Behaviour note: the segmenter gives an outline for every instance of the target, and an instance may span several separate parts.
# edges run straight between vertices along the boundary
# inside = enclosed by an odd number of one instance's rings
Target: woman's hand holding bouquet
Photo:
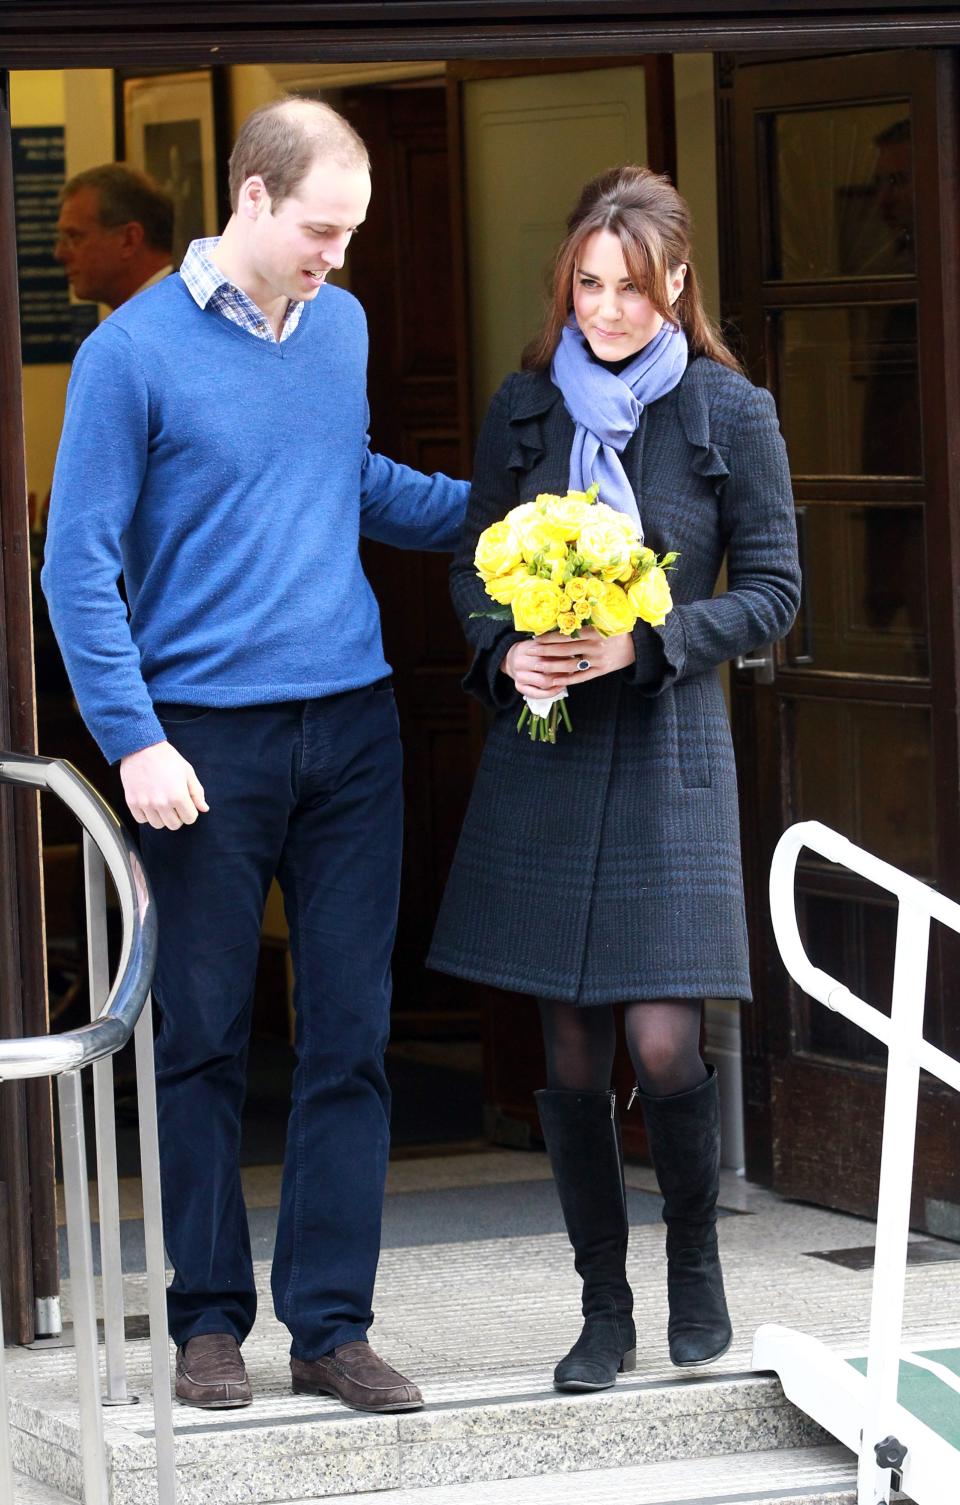
[[[486,611],[473,614],[511,621],[518,630],[534,633],[532,641],[515,644],[506,654],[503,667],[513,678],[526,703],[518,723],[519,731],[529,719],[531,738],[555,742],[559,711],[568,729],[572,728],[565,701],[568,684],[626,667],[634,658],[632,631],[638,619],[660,626],[673,605],[666,572],[677,556],[671,552],[660,558],[644,545],[631,519],[598,501],[596,485],[587,492],[568,492],[564,497],[541,493],[534,501],[521,504],[479,536],[474,563],[494,604]]]

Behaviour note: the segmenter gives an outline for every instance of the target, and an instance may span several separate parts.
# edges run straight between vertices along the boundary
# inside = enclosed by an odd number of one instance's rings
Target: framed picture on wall
[[[220,70],[205,68],[181,72],[117,70],[116,79],[116,138],[118,159],[146,172],[171,195],[174,205],[173,265],[178,266],[191,239],[219,233],[224,213],[225,148],[223,126],[226,111],[225,78]]]

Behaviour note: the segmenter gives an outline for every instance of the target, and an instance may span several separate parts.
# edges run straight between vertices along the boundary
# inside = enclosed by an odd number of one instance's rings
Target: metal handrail
[[[157,951],[157,916],[140,857],[120,820],[87,781],[66,761],[0,751],[0,782],[56,794],[82,824],[87,922],[87,940],[92,1022],[57,1036],[0,1040],[0,1081],[54,1076],[57,1080],[61,1148],[76,1357],[83,1492],[86,1505],[108,1505],[110,1491],[101,1405],[134,1405],[127,1383],[112,1058],[133,1036],[135,1044],[142,1187],[159,1505],[175,1505],[176,1486],[169,1347],[165,1302],[165,1269],[150,989]],[[95,1106],[106,1383],[106,1394],[102,1396],[89,1207],[81,1071],[92,1067]],[[13,1468],[2,1332],[0,1321],[0,1498],[12,1498]],[[108,972],[105,873],[109,868],[121,910],[122,932],[118,967],[112,984]]]
[[[796,823],[781,836],[771,863],[769,891],[773,931],[786,969],[805,992],[883,1042],[888,1049],[865,1398],[860,1427],[857,1501],[864,1505],[891,1499],[891,1464],[883,1449],[895,1439],[907,1250],[921,1068],[960,1092],[960,1062],[924,1039],[924,1004],[931,919],[960,933],[960,904],[859,847],[819,821]],[[795,895],[795,878],[800,852],[807,848],[895,895],[899,902],[890,1015],[873,1007],[811,962],[800,934]]]
[[[59,1075],[64,1072],[78,1070],[120,1050],[129,1041],[150,989],[157,948],[156,914],[140,858],[119,818],[75,768],[63,760],[2,752],[0,756],[0,782],[52,792],[64,802],[81,823],[101,853],[113,879],[121,910],[123,935],[117,974],[100,1015],[91,1023],[57,1035],[0,1040],[0,1081]]]

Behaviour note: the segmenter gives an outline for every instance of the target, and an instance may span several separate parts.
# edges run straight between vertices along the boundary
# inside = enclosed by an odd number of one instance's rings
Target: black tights
[[[706,1072],[699,1050],[702,999],[635,1001],[623,1005],[627,1045],[641,1091],[650,1096],[667,1096],[693,1088],[705,1079]],[[616,1042],[616,1026],[613,1005],[574,1006],[563,1001],[540,999],[539,1004],[546,1054],[548,1088],[582,1091],[602,1091],[610,1089]]]

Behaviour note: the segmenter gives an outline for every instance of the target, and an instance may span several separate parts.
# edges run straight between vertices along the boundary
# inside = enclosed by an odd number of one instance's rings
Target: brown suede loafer
[[[231,1334],[198,1334],[176,1350],[176,1397],[184,1403],[207,1409],[224,1409],[250,1405],[252,1398],[252,1391],[237,1341]]]
[[[419,1389],[383,1361],[365,1341],[355,1341],[340,1346],[331,1353],[316,1360],[291,1359],[292,1384],[294,1393],[322,1394],[335,1396],[347,1406],[361,1411],[380,1412],[403,1411],[417,1409],[423,1405],[423,1398]]]

